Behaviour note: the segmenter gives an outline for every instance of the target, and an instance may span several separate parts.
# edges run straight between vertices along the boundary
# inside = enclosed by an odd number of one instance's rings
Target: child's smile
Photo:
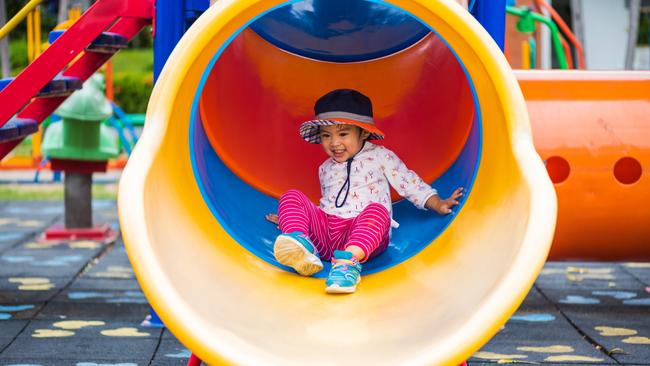
[[[363,143],[368,136],[368,132],[356,126],[351,125],[337,124],[338,125],[320,126],[320,133],[321,143],[326,153],[336,161],[340,163],[345,162],[359,152],[363,146]]]

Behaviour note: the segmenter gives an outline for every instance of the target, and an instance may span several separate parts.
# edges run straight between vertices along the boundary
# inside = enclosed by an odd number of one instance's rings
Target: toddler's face
[[[354,125],[350,125],[336,124],[338,125],[320,126],[319,131],[322,145],[326,153],[336,161],[340,163],[345,162],[359,152],[363,145],[363,141],[369,136],[368,132]]]

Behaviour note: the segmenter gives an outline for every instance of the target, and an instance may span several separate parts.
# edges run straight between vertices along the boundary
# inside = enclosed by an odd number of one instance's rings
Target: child
[[[419,178],[415,172],[409,170],[395,154],[385,147],[373,144],[367,141],[383,139],[384,135],[374,124],[371,100],[358,91],[347,89],[338,89],[325,94],[315,104],[316,119],[302,123],[299,134],[309,143],[321,144],[329,158],[319,167],[319,174],[322,197],[318,208],[299,190],[290,190],[280,197],[278,215],[267,215],[267,219],[278,224],[281,231],[274,244],[274,256],[279,263],[294,268],[300,275],[309,276],[323,269],[321,259],[332,260],[332,267],[326,282],[326,293],[353,293],[360,280],[361,264],[385,250],[389,242],[392,214],[392,206],[389,184],[401,195],[421,209],[430,209],[442,214],[449,214],[462,195],[462,188],[458,188],[448,199],[441,199],[435,190]]]

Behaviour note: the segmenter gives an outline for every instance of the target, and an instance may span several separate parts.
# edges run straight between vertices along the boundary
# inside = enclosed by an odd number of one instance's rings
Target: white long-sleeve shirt
[[[345,204],[338,209],[335,204],[336,198],[347,177],[347,162],[340,163],[331,158],[327,159],[319,168],[319,175],[321,190],[320,208],[327,213],[346,218],[357,217],[365,207],[374,202],[381,204],[386,207],[392,218],[392,207],[389,184],[402,196],[421,209],[425,209],[425,204],[429,197],[438,193],[413,171],[408,169],[395,153],[385,147],[366,142],[364,146],[354,158],[351,166],[350,179],[350,190]],[[338,201],[342,202],[346,192],[345,188]],[[393,220],[393,227],[397,226]]]

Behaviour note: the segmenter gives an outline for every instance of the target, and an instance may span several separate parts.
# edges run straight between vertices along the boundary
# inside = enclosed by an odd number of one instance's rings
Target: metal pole
[[[57,20],[57,24],[60,24],[64,22],[68,19],[69,0],[59,0],[59,4]]]
[[[634,63],[636,47],[638,35],[639,16],[640,10],[641,0],[630,0],[629,11],[629,28],[628,39],[625,62],[625,70],[632,70],[634,67]]]
[[[10,69],[9,46],[9,37],[8,35],[1,39],[0,40],[0,54],[1,74],[2,78],[6,78],[10,77]],[[7,21],[6,7],[5,0],[0,0],[0,24],[5,24]]]
[[[586,40],[584,32],[584,14],[582,8],[582,0],[571,0],[570,4],[571,8],[572,24],[573,32],[577,39],[583,47],[583,51],[585,60],[585,64],[587,64],[587,56],[586,51],[587,47],[586,44]],[[577,60],[578,55],[576,55]],[[575,51],[578,52],[578,50]]]
[[[551,37],[550,30],[546,27],[541,27],[540,32],[540,69],[552,69],[552,52]],[[540,9],[541,14],[548,18],[551,18],[551,14],[544,8]],[[552,2],[548,1],[550,6],[552,6]]]
[[[76,228],[92,228],[92,195],[91,191],[92,183],[92,173],[80,173],[66,172],[64,182],[65,228],[71,229]]]

